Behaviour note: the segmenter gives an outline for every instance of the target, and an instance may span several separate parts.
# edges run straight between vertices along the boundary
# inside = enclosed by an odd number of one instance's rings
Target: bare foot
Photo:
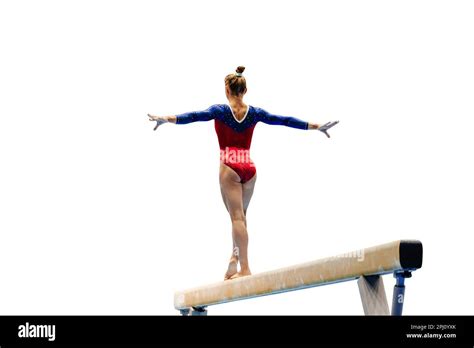
[[[228,280],[237,273],[237,261],[230,261],[228,267],[228,269],[225,275],[224,280]]]
[[[240,272],[236,273],[230,277],[230,279],[234,279],[242,277],[251,275],[251,274],[250,270],[244,271],[241,270]]]

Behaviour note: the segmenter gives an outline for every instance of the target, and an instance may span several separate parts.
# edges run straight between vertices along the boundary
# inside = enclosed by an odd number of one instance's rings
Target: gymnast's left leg
[[[228,268],[225,274],[224,279],[225,280],[227,280],[231,277],[238,272],[237,265],[238,267],[238,249],[237,249],[234,241],[232,237],[232,243],[233,241],[231,256],[229,260]],[[221,193],[224,204],[228,212],[229,212],[229,208],[227,204],[227,200],[224,194],[223,189],[222,182],[221,185]],[[223,168],[221,168],[221,175],[220,173],[221,178],[220,178],[222,181],[222,172]],[[245,209],[244,212],[245,214]]]
[[[222,194],[232,222],[232,236],[235,249],[238,252],[235,256],[238,260],[240,264],[240,272],[236,273],[230,271],[236,271],[234,269],[230,269],[231,264],[229,264],[229,269],[226,274],[226,279],[243,276],[251,274],[248,262],[247,250],[248,244],[248,237],[246,225],[246,219],[244,211],[243,196],[243,186],[238,175],[234,170],[223,164],[221,164],[220,177],[220,182]],[[232,275],[228,274],[230,273],[235,273]]]
[[[245,219],[245,226],[247,229],[247,224],[246,215],[249,204],[253,194],[254,188],[256,181],[257,176],[255,173],[254,177],[247,182],[242,185],[242,197],[243,207]],[[238,272],[237,268],[239,259],[238,257],[239,253],[233,240],[232,252],[229,261],[228,268],[225,275],[224,280],[230,279],[232,276]],[[221,187],[221,192],[222,198],[228,212],[229,210],[226,199],[224,194],[222,184]],[[222,167],[221,171],[226,171],[226,169]]]

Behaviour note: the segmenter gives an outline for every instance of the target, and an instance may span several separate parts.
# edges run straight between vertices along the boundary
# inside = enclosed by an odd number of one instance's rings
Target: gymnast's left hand
[[[165,116],[154,116],[156,115],[147,114],[149,118],[149,121],[155,121],[156,123],[156,125],[153,130],[155,131],[159,126],[165,123],[168,123],[169,121],[167,117]]]

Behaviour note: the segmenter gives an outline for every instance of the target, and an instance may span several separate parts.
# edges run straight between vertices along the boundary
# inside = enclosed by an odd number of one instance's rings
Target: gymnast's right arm
[[[167,116],[155,116],[148,113],[149,120],[157,122],[157,123],[154,129],[155,130],[161,125],[165,123],[186,124],[194,122],[204,121],[208,121],[214,119],[215,117],[216,110],[215,106],[212,106],[207,109],[203,111],[197,111],[189,112],[177,115]]]
[[[293,117],[284,116],[280,116],[271,114],[265,110],[260,108],[256,108],[257,112],[256,120],[264,123],[272,125],[283,125],[289,127],[301,129],[305,130],[309,130],[314,129],[323,132],[329,139],[330,135],[327,131],[340,121],[328,122],[323,125],[316,123],[307,122]]]

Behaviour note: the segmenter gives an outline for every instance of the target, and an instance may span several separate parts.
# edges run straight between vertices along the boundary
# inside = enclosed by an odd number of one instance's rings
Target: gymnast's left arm
[[[218,107],[212,106],[207,109],[203,111],[197,111],[189,112],[177,115],[165,116],[159,116],[148,114],[149,121],[155,121],[156,125],[154,129],[155,130],[164,123],[185,124],[202,121],[207,121],[211,120],[215,118],[215,113]]]

